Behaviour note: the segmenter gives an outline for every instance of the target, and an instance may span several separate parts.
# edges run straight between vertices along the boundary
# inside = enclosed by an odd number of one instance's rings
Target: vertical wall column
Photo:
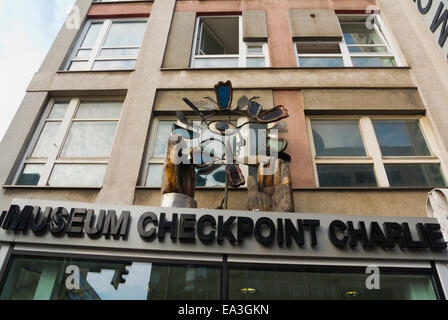
[[[274,90],[273,92],[275,105],[284,105],[287,107],[290,117],[285,120],[288,126],[288,132],[280,136],[288,139],[288,147],[286,152],[292,156],[291,173],[292,184],[293,188],[310,188],[315,187],[315,183],[313,166],[306,124],[305,116],[301,102],[300,92],[293,90]]]
[[[266,8],[268,31],[269,38],[268,42],[271,67],[297,67],[292,40],[291,30],[289,20],[288,10],[286,6],[287,2],[281,1],[270,1],[265,2]]]
[[[96,203],[109,203],[130,205],[134,202],[135,188],[138,181],[140,169],[145,150],[146,137],[148,133],[156,92],[160,79],[160,72],[176,2],[175,0],[155,0],[142,44],[134,76],[123,105],[123,111],[112,150],[109,164],[103,184],[103,188],[96,199]]]

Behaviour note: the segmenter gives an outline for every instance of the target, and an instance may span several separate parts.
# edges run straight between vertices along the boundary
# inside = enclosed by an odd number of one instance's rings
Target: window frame
[[[206,25],[201,23],[202,16],[196,16],[195,28],[192,49],[190,57],[190,69],[208,69],[219,68],[224,69],[233,67],[195,67],[196,60],[201,59],[231,58],[238,59],[238,66],[232,68],[257,68],[255,67],[247,67],[247,58],[265,58],[265,63],[264,67],[257,67],[260,68],[266,68],[270,67],[269,50],[267,42],[244,42],[243,37],[243,19],[242,15],[218,15],[214,16],[206,16],[206,18],[234,17],[234,18],[238,17],[239,29],[239,54],[208,55],[199,55],[196,53],[201,40],[201,36],[202,26],[204,25],[208,28]],[[248,54],[248,46],[262,46],[262,54]]]
[[[96,61],[121,61],[128,60],[137,61],[139,54],[135,56],[121,56],[101,57],[100,53],[102,49],[138,49],[140,54],[142,43],[138,46],[110,47],[103,47],[104,43],[109,33],[113,23],[128,22],[146,22],[147,26],[148,18],[113,18],[111,19],[91,19],[87,20],[78,38],[73,46],[65,64],[63,70],[70,72],[83,71],[106,71],[115,70],[117,69],[93,70],[93,67]],[[89,56],[84,58],[82,57],[76,58],[77,54],[80,49],[89,49],[80,47],[90,29],[91,25],[96,23],[103,23],[99,31],[94,45],[88,50],[92,51]],[[72,62],[87,62],[87,67],[82,70],[71,70],[69,69]],[[135,67],[130,69],[119,69],[117,70],[130,71],[135,70]]]
[[[312,57],[319,58],[342,58],[344,66],[338,67],[341,68],[354,67],[352,58],[394,58],[397,66],[398,67],[404,66],[391,39],[391,37],[385,26],[380,14],[374,14],[372,22],[375,30],[377,34],[383,42],[385,44],[377,45],[348,45],[343,35],[341,41],[294,41],[293,43],[296,61],[297,66],[301,68],[307,68],[300,65],[300,58],[308,58]],[[302,42],[331,43],[338,43],[340,47],[341,53],[339,54],[320,54],[316,53],[312,54],[302,54],[298,52],[297,44]],[[349,46],[363,47],[361,46],[371,47],[376,46],[388,48],[388,52],[358,53],[349,51]],[[358,14],[354,15],[342,14],[337,16],[342,34],[342,24],[352,23],[355,24],[360,22],[341,21],[340,18],[348,17],[352,18],[354,17],[362,19],[372,17],[370,14]],[[379,68],[391,68],[383,66]]]
[[[307,127],[311,150],[316,187],[320,188],[317,166],[321,164],[372,164],[377,183],[377,188],[395,188],[390,186],[389,180],[386,172],[385,165],[390,164],[440,164],[441,173],[446,183],[448,183],[447,168],[441,156],[440,149],[427,117],[419,115],[390,116],[384,115],[371,115],[325,116],[311,115],[306,118]],[[365,149],[366,156],[317,156],[312,129],[312,120],[327,120],[331,121],[346,120],[358,120],[358,125]],[[372,122],[375,120],[418,120],[418,124],[430,152],[432,156],[383,156],[381,150]],[[324,187],[333,189],[342,188],[363,188],[361,187]],[[397,188],[420,188],[419,187],[408,187],[394,187]],[[431,188],[429,187],[420,187],[423,188]]]
[[[18,187],[17,183],[24,169],[27,164],[44,164],[44,169],[37,185],[32,185],[35,187],[45,187],[49,186],[49,180],[56,164],[60,164],[103,165],[108,166],[110,159],[110,153],[108,157],[60,158],[60,156],[63,150],[73,124],[77,122],[116,122],[117,126],[112,141],[110,151],[111,153],[116,138],[121,117],[123,110],[122,108],[119,118],[97,119],[75,119],[76,114],[82,102],[90,102],[95,101],[99,102],[110,101],[119,101],[124,103],[124,97],[87,97],[65,98],[53,98],[48,102],[45,110],[39,122],[27,147],[26,151],[16,172],[13,179],[13,185]],[[31,155],[42,133],[48,117],[55,103],[56,102],[68,102],[67,108],[55,139],[56,140],[50,150],[47,158],[32,158]],[[68,185],[62,187],[80,187]],[[103,185],[95,186],[101,188]]]

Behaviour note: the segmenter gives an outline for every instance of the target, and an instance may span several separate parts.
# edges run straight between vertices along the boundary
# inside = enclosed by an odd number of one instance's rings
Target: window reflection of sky
[[[125,298],[131,300],[147,300],[148,288],[151,274],[152,264],[148,263],[133,263],[132,266],[126,266],[130,273],[126,276],[124,276],[127,282],[119,285],[117,290],[112,286],[111,282],[114,274],[114,270],[108,270],[104,269],[99,273],[88,272],[87,281],[100,297],[102,300],[117,300]]]

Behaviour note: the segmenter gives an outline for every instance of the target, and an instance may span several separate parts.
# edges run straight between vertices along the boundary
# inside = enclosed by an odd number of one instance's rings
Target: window
[[[441,299],[435,280],[434,271],[428,268],[381,268],[381,288],[377,290],[368,290],[365,285],[368,275],[362,267],[286,265],[282,266],[275,265],[237,264],[217,261],[213,262],[154,262],[150,260],[131,261],[117,259],[109,260],[101,260],[94,258],[77,259],[68,257],[49,257],[13,255],[8,263],[2,282],[0,293],[0,300],[219,300],[300,300],[304,299],[341,300],[434,300]],[[73,283],[66,271],[68,266],[76,266],[79,270],[79,289],[69,289],[66,284],[67,280]]]
[[[55,99],[50,102],[41,122],[28,148],[27,153],[15,180],[15,185],[62,186],[84,187],[88,186],[97,187],[101,186],[108,162],[110,152],[114,139],[122,108],[122,100],[94,100],[74,98],[69,100],[63,100]]]
[[[268,67],[269,63],[267,43],[247,43],[243,41],[242,30],[242,16],[223,16],[219,17],[197,17],[195,37],[191,62],[191,68],[221,68],[254,67]]]
[[[86,24],[78,40],[66,66],[66,70],[72,71],[99,70],[134,70],[146,26],[146,19],[114,19],[112,20],[89,20]]]
[[[185,264],[181,265],[173,264],[105,261],[53,258],[25,257],[14,256],[9,266],[8,276],[5,280],[0,296],[0,300],[174,300],[178,299],[215,300],[220,298],[221,269],[217,267]],[[68,275],[64,272],[68,266],[78,266],[80,273],[80,289],[67,289],[66,282]]]
[[[393,53],[392,47],[387,39],[381,19],[379,15],[375,15],[374,19],[370,25],[366,20],[368,16],[339,16],[340,24],[343,35],[342,42],[321,41],[295,42],[295,49],[297,56],[297,62],[299,67],[393,67],[397,66],[397,59]]]
[[[434,279],[430,274],[400,274],[381,271],[381,288],[377,290],[367,290],[365,284],[366,275],[363,270],[339,270],[308,268],[300,270],[289,268],[262,268],[254,266],[250,267],[229,268],[229,300],[371,300],[375,299],[386,300],[435,300],[439,299]]]
[[[150,138],[148,143],[146,171],[143,175],[143,179],[142,184],[148,187],[160,187],[162,178],[163,165],[165,161],[168,139],[172,132],[172,128],[173,124],[177,124],[185,128],[185,125],[178,123],[176,119],[172,117],[155,117],[153,123]],[[214,153],[216,156],[221,157],[225,151],[223,143],[226,139],[219,135],[213,133],[207,130],[205,123],[201,125],[201,121],[195,121],[195,125],[202,127],[201,135],[196,139],[192,140],[189,147],[194,147],[198,146],[198,139],[202,141],[211,138],[218,140],[207,144],[206,151],[210,154]],[[204,175],[196,174],[196,187],[221,187],[225,186],[225,168],[223,166],[209,175]],[[233,141],[236,139],[232,137]],[[232,144],[235,146],[235,142]]]
[[[310,117],[309,122],[317,179],[320,187],[425,187],[446,186],[441,163],[428,139],[431,135],[425,118],[413,117],[402,118],[360,117],[344,117],[336,119],[320,117]]]
[[[147,146],[147,150],[145,167],[140,184],[149,187],[161,187],[163,165],[165,160],[168,139],[171,134],[173,124],[177,124],[185,128],[185,125],[179,122],[173,117],[165,116],[159,116],[154,118]],[[238,159],[242,162],[244,158],[256,155],[258,151],[257,150],[262,148],[266,149],[266,140],[259,141],[258,129],[265,130],[259,133],[266,137],[266,124],[251,124],[243,127],[241,131],[242,136],[234,135],[229,138],[235,154],[238,147],[240,152]],[[191,118],[194,121],[196,128],[202,127],[201,135],[197,139],[193,139],[189,147],[197,147],[199,140],[202,141],[212,138],[217,140],[206,145],[205,152],[220,157],[225,153],[225,149],[224,145],[227,138],[209,131],[206,125],[197,119]],[[223,166],[209,175],[204,175],[196,174],[196,187],[225,187],[225,168]],[[240,168],[247,179],[248,174],[256,176],[258,167],[240,164]],[[232,121],[235,124],[241,124],[247,122],[247,118],[243,117]],[[246,145],[237,147],[237,144],[241,138],[246,139]]]

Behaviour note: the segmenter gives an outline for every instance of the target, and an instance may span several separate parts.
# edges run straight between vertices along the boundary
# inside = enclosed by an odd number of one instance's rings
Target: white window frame
[[[386,164],[440,164],[443,177],[447,180],[447,168],[441,157],[441,150],[438,145],[434,134],[428,120],[425,116],[414,115],[416,116],[307,116],[307,127],[311,150],[316,187],[320,187],[318,175],[317,166],[321,164],[368,164],[373,165],[374,172],[378,188],[389,188],[390,186],[385,167]],[[326,120],[330,121],[347,120],[357,120],[360,132],[364,145],[366,156],[317,156],[315,146],[311,122],[314,120]],[[376,135],[373,125],[372,120],[418,120],[420,128],[431,156],[383,156]],[[358,187],[349,187],[353,189]]]
[[[55,165],[60,164],[108,165],[110,157],[94,158],[96,157],[82,158],[60,158],[62,152],[73,123],[78,122],[117,122],[117,127],[111,146],[111,151],[115,141],[121,116],[118,118],[111,118],[103,119],[99,118],[91,119],[75,119],[75,117],[80,105],[84,101],[124,101],[123,97],[108,97],[94,98],[90,97],[86,98],[78,97],[76,98],[55,98],[51,99],[46,108],[30,142],[23,158],[13,179],[13,184],[15,186],[23,171],[24,167],[28,164],[43,164],[45,166],[39,181],[36,187],[43,187],[47,186]],[[54,144],[51,147],[47,158],[35,158],[31,157],[33,151],[45,126],[46,122],[51,121],[47,119],[55,103],[56,102],[69,102],[68,106],[61,124],[58,130]],[[66,185],[65,187],[79,187]],[[96,187],[103,187],[101,185]]]
[[[247,67],[247,58],[265,58],[265,63],[264,67],[269,67],[270,65],[268,45],[267,42],[243,42],[243,24],[241,15],[227,15],[225,16],[207,16],[207,18],[234,17],[238,17],[239,25],[239,54],[208,55],[197,55],[196,53],[199,45],[201,41],[201,31],[203,26],[206,26],[201,23],[201,16],[196,17],[196,24],[195,28],[193,46],[191,54],[190,63],[190,68],[199,69],[203,69],[199,67],[195,67],[196,60],[204,59],[229,58],[234,59],[238,59],[238,68],[243,68]],[[262,53],[258,54],[248,54],[248,46],[262,46]],[[227,68],[225,67],[218,67],[221,68]],[[212,67],[206,67],[209,68],[214,68]]]
[[[103,45],[113,23],[118,22],[147,22],[147,18],[117,18],[115,19],[91,19],[87,21],[69,56],[64,66],[64,70],[69,71],[92,71],[95,61],[119,61],[128,60],[137,61],[139,54],[132,56],[113,56],[101,57],[100,53],[102,49],[139,49],[140,53],[141,44],[138,46],[112,47],[104,47]],[[103,22],[95,43],[92,48],[81,48],[81,45],[85,38],[92,24]],[[87,62],[87,66],[86,69],[80,70],[69,70],[70,66],[72,62]],[[80,49],[88,49],[92,50],[89,57],[84,58],[82,57],[76,58],[77,54]],[[126,70],[134,70],[135,68],[130,69],[123,69]],[[103,71],[111,70],[109,68]]]
[[[333,41],[328,41],[328,43],[339,43],[341,52],[340,54],[300,54],[297,49],[297,44],[302,42],[294,42],[294,49],[297,66],[300,67],[300,58],[343,58],[344,67],[353,67],[352,58],[394,58],[397,66],[404,66],[399,56],[395,47],[392,42],[389,34],[380,15],[375,13],[372,21],[374,28],[377,34],[383,42],[385,44],[373,45],[348,45],[343,36],[341,42]],[[373,47],[375,46],[387,48],[387,52],[357,53],[349,51],[349,46],[362,47]],[[368,14],[357,14],[355,15],[338,15],[338,18],[349,17],[372,18],[372,15]],[[342,33],[342,28],[341,24],[347,24],[352,22],[340,21],[339,24]],[[323,42],[327,42],[325,41],[317,41],[316,43]],[[353,22],[354,24],[358,24],[361,22]]]

